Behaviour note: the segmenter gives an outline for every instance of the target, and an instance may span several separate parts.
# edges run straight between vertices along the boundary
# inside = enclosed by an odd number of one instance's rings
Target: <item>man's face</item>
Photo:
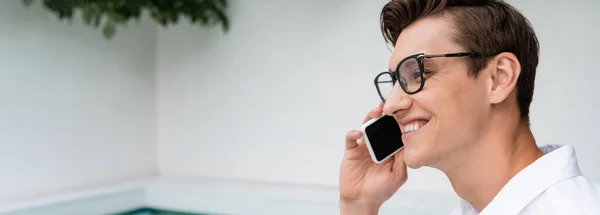
[[[485,75],[481,74],[476,77],[469,76],[469,70],[468,57],[460,57],[456,58],[438,58],[424,59],[424,69],[432,72],[426,76],[424,88],[416,94],[409,95],[404,92],[396,81],[391,95],[387,99],[383,109],[386,114],[394,116],[400,125],[403,135],[405,161],[410,168],[417,168],[425,166],[441,167],[459,158],[451,155],[461,154],[476,142],[479,134],[485,125],[484,121],[490,110],[486,104]],[[394,72],[400,61],[408,56],[419,53],[432,54],[443,54],[467,51],[453,41],[453,28],[450,21],[443,17],[429,17],[413,23],[402,32],[397,41],[395,49],[390,61],[390,70]],[[406,127],[418,125],[419,129],[407,133]]]

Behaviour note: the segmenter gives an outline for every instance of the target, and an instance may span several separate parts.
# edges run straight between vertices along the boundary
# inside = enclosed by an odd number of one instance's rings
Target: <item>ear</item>
[[[507,52],[503,52],[498,55],[494,58],[494,63],[489,63],[495,67],[491,68],[490,75],[492,81],[492,85],[490,91],[490,103],[495,104],[501,103],[508,98],[508,97],[515,88],[516,84],[521,72],[521,66],[519,61],[515,55]]]

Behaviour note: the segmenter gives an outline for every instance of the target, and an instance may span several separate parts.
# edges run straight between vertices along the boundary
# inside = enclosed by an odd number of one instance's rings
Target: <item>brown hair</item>
[[[385,5],[381,13],[381,29],[386,41],[395,45],[398,37],[404,28],[420,18],[436,15],[449,15],[457,30],[454,40],[469,52],[477,52],[487,56],[492,56],[504,52],[513,53],[518,59],[521,65],[521,73],[516,84],[518,104],[521,118],[529,124],[529,108],[532,101],[536,68],[538,64],[539,44],[533,28],[527,19],[515,8],[501,0],[393,0]],[[476,76],[487,64],[487,58],[472,58],[470,75]]]

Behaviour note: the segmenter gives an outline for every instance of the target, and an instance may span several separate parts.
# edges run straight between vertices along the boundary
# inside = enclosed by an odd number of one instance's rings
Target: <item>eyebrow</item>
[[[436,68],[439,67],[440,62],[432,59],[425,58],[424,60],[423,58],[423,65],[425,66],[432,67]]]

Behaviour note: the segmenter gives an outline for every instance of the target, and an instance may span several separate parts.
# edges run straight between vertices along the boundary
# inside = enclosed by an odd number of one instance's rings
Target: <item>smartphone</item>
[[[380,163],[386,160],[402,149],[404,145],[402,141],[402,135],[399,124],[397,122],[393,117],[383,114],[381,117],[372,119],[362,125],[363,138],[372,159],[376,163]]]

